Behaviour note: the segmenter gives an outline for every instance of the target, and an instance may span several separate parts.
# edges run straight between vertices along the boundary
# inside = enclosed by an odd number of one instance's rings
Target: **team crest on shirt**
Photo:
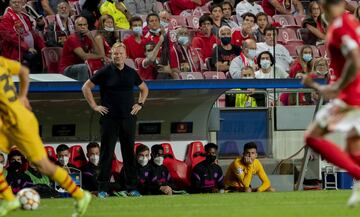
[[[243,169],[242,168],[238,168],[236,171],[236,174],[239,175],[243,173]]]

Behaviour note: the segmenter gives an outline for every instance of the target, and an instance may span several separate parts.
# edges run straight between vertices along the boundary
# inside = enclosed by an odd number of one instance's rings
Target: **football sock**
[[[312,148],[312,149],[320,154],[328,161],[348,171],[355,179],[360,180],[360,166],[357,165],[351,158],[348,154],[341,150],[338,146],[331,142],[322,138],[316,137],[311,137],[311,136],[305,138],[306,142],[306,144]]]
[[[16,199],[15,195],[13,193],[11,188],[8,184],[4,176],[3,171],[1,171],[0,174],[0,194],[4,199],[8,201],[12,201]]]

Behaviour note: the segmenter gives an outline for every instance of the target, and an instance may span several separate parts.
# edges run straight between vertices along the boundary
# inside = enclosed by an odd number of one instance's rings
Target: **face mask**
[[[209,163],[211,163],[215,162],[216,158],[216,156],[212,155],[208,155],[207,154],[206,159]]]
[[[302,57],[305,62],[310,62],[312,59],[312,55],[310,54],[303,54],[303,57]]]
[[[223,45],[227,45],[231,43],[231,37],[221,37],[221,41]]]
[[[60,157],[59,159],[59,163],[63,166],[66,166],[69,162],[69,157],[65,156],[64,157]]]
[[[161,29],[159,28],[155,30],[152,29],[148,30],[152,33],[156,34],[160,33]]]
[[[155,158],[154,159],[154,163],[159,166],[163,165],[164,157],[160,156]]]
[[[268,69],[271,65],[271,64],[270,60],[261,60],[260,64],[262,69]]]
[[[96,166],[98,166],[99,162],[99,155],[91,155],[89,159],[91,163],[95,165]]]
[[[254,59],[256,55],[256,50],[254,49],[249,49],[248,52],[248,57],[251,57],[249,58]]]
[[[145,166],[148,164],[149,159],[146,157],[142,157],[142,156],[137,159],[139,160],[137,160],[140,165],[144,167]]]
[[[325,75],[329,72],[327,70],[323,71],[318,71],[317,69],[316,73],[320,75]]]
[[[133,27],[133,32],[137,35],[142,35],[142,27]]]
[[[104,30],[109,32],[113,32],[114,31],[114,27],[104,27]]]
[[[178,39],[179,44],[182,45],[186,45],[189,41],[189,37],[185,36],[179,36]]]
[[[247,77],[242,77],[242,79],[254,79],[254,77],[249,76]]]
[[[161,26],[165,28],[168,27],[169,23],[166,22],[161,20],[160,23]]]
[[[9,167],[13,170],[17,170],[21,168],[22,164],[21,163],[17,161],[14,161],[10,163]]]

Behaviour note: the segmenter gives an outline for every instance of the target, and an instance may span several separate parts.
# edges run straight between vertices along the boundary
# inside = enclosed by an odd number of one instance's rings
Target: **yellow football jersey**
[[[17,108],[21,105],[17,98],[16,88],[12,79],[12,75],[16,75],[20,72],[21,65],[19,62],[5,58],[0,56],[0,115],[3,123],[5,127],[11,125],[15,125],[17,116],[16,113]]]
[[[262,181],[262,185],[258,187],[258,191],[263,192],[261,191],[266,191],[270,186],[270,182],[264,170],[262,165],[258,159],[255,159],[253,163],[249,165],[245,165],[242,161],[242,158],[239,157],[234,160],[230,165],[227,170],[226,174],[224,178],[224,183],[226,188],[232,187],[233,188],[246,188],[250,187],[253,175],[258,175],[261,181]]]

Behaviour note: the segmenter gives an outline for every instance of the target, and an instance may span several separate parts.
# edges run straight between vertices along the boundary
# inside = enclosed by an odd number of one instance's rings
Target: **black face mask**
[[[15,171],[20,169],[22,165],[21,163],[17,161],[14,161],[10,163],[9,167],[10,169]]]
[[[206,155],[206,160],[210,163],[211,163],[215,162],[216,158],[216,156],[212,155]]]

